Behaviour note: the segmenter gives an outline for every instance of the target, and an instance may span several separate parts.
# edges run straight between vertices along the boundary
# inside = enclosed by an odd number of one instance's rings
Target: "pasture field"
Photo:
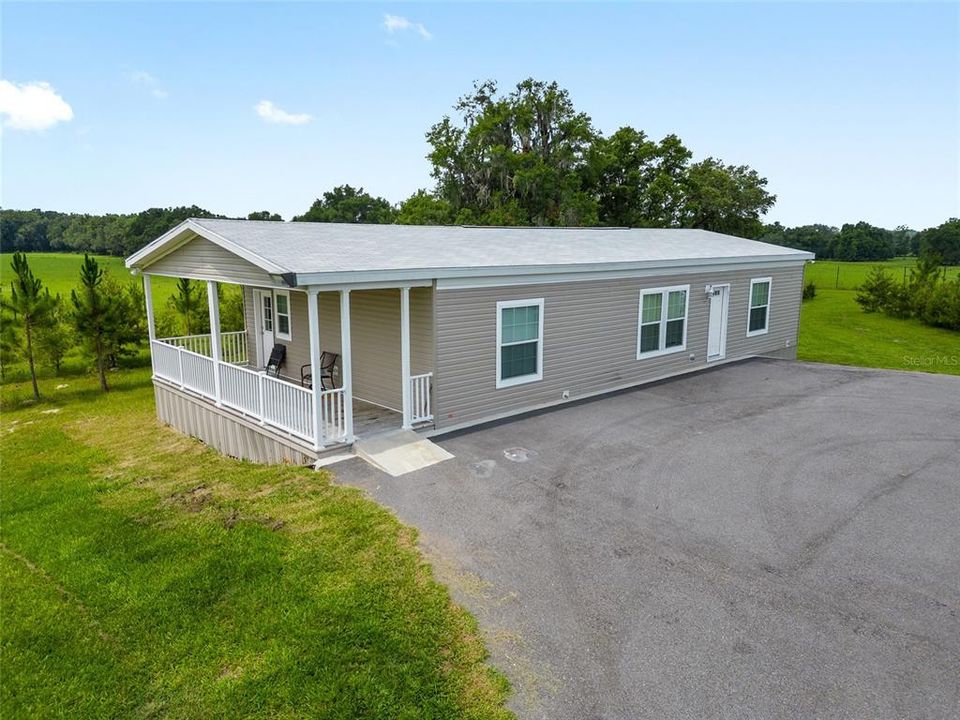
[[[79,273],[83,258],[83,254],[65,253],[27,253],[29,264],[34,273],[54,295],[58,293],[66,300],[70,297],[71,290],[79,286]],[[123,258],[108,256],[95,255],[97,262],[105,272],[121,282],[142,282],[124,267]],[[152,292],[155,307],[162,307],[170,296],[175,293],[176,279],[156,277],[152,281]],[[11,267],[12,253],[0,253],[0,277],[5,295],[8,291],[12,272]]]
[[[0,715],[5,718],[437,718],[500,719],[513,717],[502,705],[508,690],[505,679],[486,664],[486,653],[474,619],[452,601],[418,551],[415,532],[356,490],[333,485],[327,472],[287,466],[260,466],[229,459],[156,422],[149,369],[114,372],[111,393],[101,395],[93,378],[42,381],[43,401],[32,403],[28,384],[7,384],[0,389],[3,517],[0,568],[2,588]]]
[[[879,262],[846,262],[826,260],[822,261],[818,260],[806,266],[805,273],[805,281],[813,281],[818,289],[856,290],[864,281],[872,268],[879,265],[887,269],[894,280],[901,282],[909,275],[909,270],[915,266],[917,259],[908,257]],[[946,268],[947,279],[960,276],[960,266]]]

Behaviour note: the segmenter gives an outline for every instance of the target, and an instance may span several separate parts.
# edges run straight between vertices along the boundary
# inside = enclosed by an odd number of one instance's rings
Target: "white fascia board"
[[[173,240],[182,234],[184,230],[190,229],[190,220],[185,220],[136,252],[125,260],[125,267],[132,269],[139,265],[144,261]]]
[[[495,285],[524,284],[513,280],[520,277],[563,276],[572,280],[585,280],[596,279],[603,274],[618,273],[617,277],[631,277],[631,273],[641,272],[650,275],[663,274],[667,271],[697,272],[712,267],[728,268],[733,265],[752,267],[761,264],[768,267],[780,262],[786,268],[815,258],[812,253],[799,251],[785,254],[693,259],[659,260],[634,262],[500,266],[450,267],[297,273],[293,277],[292,286],[342,286],[363,283],[391,283],[395,285],[437,279],[439,284],[448,285],[451,280],[481,279]],[[552,282],[538,278],[527,282]]]
[[[769,270],[794,268],[807,261],[803,259],[781,260],[774,261],[768,260],[751,262],[707,263],[688,264],[683,266],[659,264],[651,267],[632,269],[545,273],[540,275],[523,274],[482,276],[470,278],[438,278],[436,286],[436,290],[446,290],[540,284],[578,282],[604,280],[634,279],[715,272],[746,270]]]
[[[311,285],[298,284],[291,289],[308,288],[320,292],[325,292],[341,290],[361,290],[394,289],[401,287],[417,288],[422,287],[432,287],[434,281],[430,278],[411,280],[407,279],[401,280],[361,282],[363,283],[341,281],[334,283]],[[297,276],[298,281],[305,276]]]
[[[130,272],[136,275],[147,275],[159,277],[182,278],[200,281],[214,280],[221,283],[254,288],[270,288],[295,291],[306,291],[306,288],[298,287],[294,288],[287,285],[282,276],[274,275],[270,276],[272,283],[241,281],[234,277],[217,274],[206,274],[200,275],[193,273],[180,271],[172,272],[156,272],[148,267],[144,270],[134,269]]]
[[[283,275],[289,271],[285,268],[279,266],[223,237],[191,219],[187,219],[140,250],[126,259],[125,264],[128,268],[136,267],[142,270],[183,244],[185,231],[190,231],[251,263],[271,275]]]

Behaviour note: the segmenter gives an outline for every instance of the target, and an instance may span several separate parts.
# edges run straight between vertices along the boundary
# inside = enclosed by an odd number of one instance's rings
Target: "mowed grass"
[[[817,287],[816,297],[802,303],[798,355],[801,360],[868,367],[902,369],[960,375],[960,333],[926,325],[918,320],[894,318],[880,313],[865,313],[855,301],[856,289],[875,265],[889,267],[892,277],[898,279],[916,263],[914,259],[908,258],[879,263],[845,263],[825,261],[805,266],[805,282],[814,282]],[[960,272],[960,267],[947,268],[947,277],[956,277]],[[841,289],[833,289],[839,269]]]
[[[415,532],[355,490],[334,486],[328,474],[294,467],[261,466],[229,460],[156,422],[148,370],[115,373],[112,393],[99,395],[93,380],[73,379],[57,391],[55,380],[41,384],[46,400],[34,405],[24,384],[3,386],[1,431],[3,520],[0,571],[2,594],[0,717],[11,718],[505,718],[506,680],[488,667],[474,620],[451,601],[417,551]]]
[[[55,296],[58,292],[66,301],[70,296],[71,290],[79,286],[79,274],[83,259],[83,254],[66,253],[33,253],[27,253],[29,264],[33,272]],[[140,278],[135,278],[124,265],[124,259],[119,257],[95,255],[97,262],[105,272],[121,282],[141,282]],[[170,296],[176,292],[176,279],[156,276],[152,281],[152,293],[156,307],[163,307]],[[4,295],[8,297],[12,275],[11,265],[12,253],[0,253],[0,281],[2,281]]]

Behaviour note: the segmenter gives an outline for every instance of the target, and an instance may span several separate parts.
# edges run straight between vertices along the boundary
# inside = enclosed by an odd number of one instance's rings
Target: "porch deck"
[[[402,414],[396,411],[361,400],[354,398],[353,405],[354,429],[356,437],[363,438],[383,432],[397,429],[402,426]]]
[[[358,438],[403,427],[403,414],[348,395],[341,387],[316,391],[249,367],[245,344],[239,340],[240,333],[222,333],[220,345],[222,361],[211,357],[214,349],[209,336],[194,336],[151,340],[154,380],[159,392],[162,386],[169,410],[161,415],[165,421],[239,457],[249,457],[246,448],[253,447],[254,459],[264,456],[279,457],[281,461],[301,462],[333,448],[351,445]],[[432,373],[411,377],[411,424],[424,425],[432,420],[430,396]],[[282,447],[265,451],[250,433],[278,441]],[[241,441],[223,439],[231,433],[242,436]],[[240,455],[222,445],[244,450]]]

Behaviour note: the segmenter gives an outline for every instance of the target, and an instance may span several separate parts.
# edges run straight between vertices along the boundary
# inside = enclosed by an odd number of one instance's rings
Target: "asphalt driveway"
[[[456,459],[393,479],[356,460],[334,466],[337,482],[361,487],[421,531],[421,541],[440,577],[481,622],[493,658],[516,688],[511,704],[521,718],[960,718],[960,378],[754,360],[438,440]]]

